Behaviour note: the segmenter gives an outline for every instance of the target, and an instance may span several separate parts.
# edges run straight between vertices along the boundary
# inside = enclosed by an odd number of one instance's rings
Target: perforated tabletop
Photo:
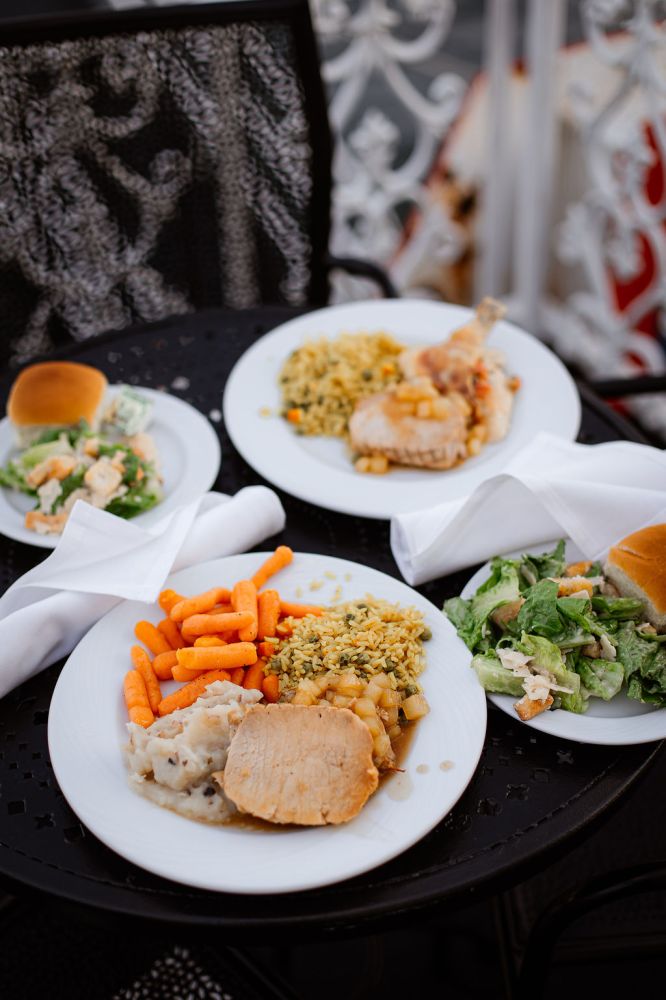
[[[645,769],[659,749],[658,743],[629,748],[582,746],[537,733],[489,705],[488,730],[481,759],[473,779],[455,808],[427,837],[397,859],[358,878],[320,890],[274,897],[248,897],[199,891],[156,877],[117,856],[81,826],[55,782],[48,755],[47,724],[50,697],[62,664],[57,664],[0,700],[0,875],[15,892],[25,885],[76,902],[131,916],[225,928],[225,941],[246,940],[247,930],[260,927],[276,937],[297,927],[314,933],[378,922],[414,908],[496,890],[522,878],[566,847],[568,839],[600,818]],[[76,346],[68,354],[103,369],[111,381],[165,388],[207,414],[220,437],[223,458],[215,488],[228,493],[262,481],[233,449],[221,421],[221,398],[226,377],[237,358],[259,336],[298,313],[278,308],[235,312],[220,310],[188,316]],[[296,549],[353,559],[399,578],[389,547],[389,524],[328,512],[281,493],[287,516],[286,531],[260,546],[285,543]],[[631,428],[585,395],[582,440],[592,442],[632,435]],[[0,537],[0,577],[3,589],[49,553]],[[417,589],[438,606],[462,587],[472,568]],[[0,403],[3,407],[14,374],[0,376]]]

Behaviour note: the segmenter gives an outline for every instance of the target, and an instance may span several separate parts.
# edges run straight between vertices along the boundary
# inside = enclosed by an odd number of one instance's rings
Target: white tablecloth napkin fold
[[[242,552],[284,529],[286,515],[276,494],[265,486],[245,487],[232,497],[212,492],[170,513],[149,530],[80,501],[76,502],[57,547],[47,559],[15,582],[0,599],[0,696],[71,651],[88,629],[121,599],[154,602],[170,572],[207,560]]]
[[[416,585],[486,560],[499,553],[530,546],[561,537],[570,537],[588,559],[602,558],[612,544],[633,531],[650,524],[666,522],[666,453],[656,448],[622,441],[593,445],[570,443],[543,432],[515,456],[504,472],[481,483],[469,496],[442,503],[430,508],[396,516],[391,521],[391,547],[401,573],[409,584]]]

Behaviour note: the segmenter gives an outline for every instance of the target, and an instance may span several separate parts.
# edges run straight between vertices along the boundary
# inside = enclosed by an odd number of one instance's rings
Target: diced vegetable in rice
[[[363,600],[346,602],[327,609],[322,615],[289,620],[293,626],[292,636],[282,643],[268,662],[267,671],[278,674],[282,691],[297,687],[303,678],[316,676],[331,671],[338,674],[352,671],[365,680],[378,673],[386,673],[393,688],[411,695],[421,690],[417,680],[425,665],[423,642],[431,636],[421,613],[412,607],[405,607],[368,596]]]

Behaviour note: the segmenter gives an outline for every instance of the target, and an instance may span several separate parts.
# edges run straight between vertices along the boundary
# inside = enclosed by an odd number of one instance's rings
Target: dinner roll
[[[660,631],[666,631],[666,524],[658,524],[641,529],[626,537],[610,549],[604,570],[607,577],[617,588],[623,596],[639,598],[644,602],[647,619]]]
[[[35,364],[23,369],[12,385],[7,404],[7,416],[19,432],[39,427],[76,425],[83,418],[94,428],[108,384],[105,375],[95,367],[73,362],[50,361]]]

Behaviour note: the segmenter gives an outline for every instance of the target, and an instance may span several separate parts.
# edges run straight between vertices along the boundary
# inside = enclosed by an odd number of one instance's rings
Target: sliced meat
[[[394,463],[436,469],[448,469],[467,456],[467,443],[469,406],[460,394],[452,393],[446,398],[447,416],[440,419],[424,418],[404,413],[396,396],[396,389],[387,392],[374,395],[358,403],[349,423],[351,445],[353,450],[363,455],[382,454]]]
[[[322,825],[345,823],[357,814],[378,785],[378,772],[372,760],[373,743],[370,731],[351,710],[322,706],[303,706],[286,704],[256,705],[248,711],[231,743],[223,777],[223,790],[239,810],[278,824]]]

